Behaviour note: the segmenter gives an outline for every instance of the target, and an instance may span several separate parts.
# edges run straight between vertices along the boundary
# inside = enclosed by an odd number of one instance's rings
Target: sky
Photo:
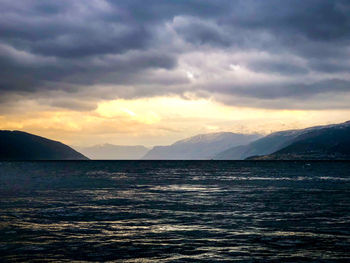
[[[100,0],[63,0],[57,1],[35,0],[0,0],[0,129],[26,131],[77,146],[88,146],[96,144],[110,143],[122,145],[167,145],[177,140],[202,133],[228,131],[240,133],[256,133],[267,134],[271,132],[346,121],[350,119],[350,2],[346,0],[235,0],[132,0],[122,1]]]

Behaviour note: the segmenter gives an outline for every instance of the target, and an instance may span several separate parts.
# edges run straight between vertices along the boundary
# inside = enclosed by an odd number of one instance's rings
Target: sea
[[[0,262],[350,262],[350,162],[332,161],[186,161],[43,161],[39,162],[0,162]]]

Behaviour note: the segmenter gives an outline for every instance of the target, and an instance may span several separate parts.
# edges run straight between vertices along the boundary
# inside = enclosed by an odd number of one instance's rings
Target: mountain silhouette
[[[91,159],[100,160],[133,160],[140,159],[150,150],[143,146],[127,146],[107,144],[102,145],[97,145],[89,147],[75,147],[77,150],[86,156]]]
[[[145,155],[142,159],[155,160],[201,160],[210,159],[216,154],[233,146],[241,145],[246,144],[260,137],[260,135],[254,134],[246,135],[248,134],[239,134],[228,132],[222,132],[218,133],[202,134],[178,141],[171,145],[167,146],[156,146]]]
[[[243,160],[250,157],[254,156],[255,157],[268,155],[278,151],[292,144],[298,140],[304,137],[303,136],[312,132],[316,132],[326,128],[339,127],[343,126],[347,126],[349,122],[341,124],[335,124],[323,126],[317,126],[304,129],[282,131],[273,133],[262,138],[252,142],[246,145],[236,147],[232,147],[214,156],[213,159],[220,160]],[[330,140],[333,138],[329,138]]]
[[[341,160],[350,160],[350,121],[337,125],[326,126],[320,129],[312,130],[302,134],[295,138],[291,144],[271,154],[263,156],[250,158],[250,159],[267,160],[314,160],[330,160],[334,159]]]
[[[88,158],[66,145],[59,142],[51,140],[38,136],[24,132],[18,131],[10,131],[2,130],[0,133],[0,160],[88,160]]]

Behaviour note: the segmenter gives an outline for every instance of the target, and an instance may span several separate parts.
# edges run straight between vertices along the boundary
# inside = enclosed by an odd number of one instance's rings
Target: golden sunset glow
[[[304,128],[308,126],[346,121],[346,116],[350,116],[350,111],[342,110],[327,111],[293,110],[273,110],[242,107],[234,107],[221,104],[209,99],[196,99],[191,100],[178,97],[155,97],[151,98],[127,100],[121,99],[99,102],[95,110],[83,112],[39,105],[33,102],[27,102],[23,105],[30,105],[31,111],[27,112],[15,112],[0,116],[0,129],[21,130],[37,134],[72,145],[84,146],[104,143],[108,142],[122,145],[141,144],[149,146],[174,143],[174,141],[201,133],[228,131],[242,133],[257,133],[266,134],[274,131],[298,128]]]
[[[350,155],[350,0],[63,0],[0,0],[0,262],[224,262],[345,261],[349,258],[349,222]]]
[[[267,1],[230,1],[220,4],[215,1],[163,1],[145,4],[141,1],[40,1],[34,0],[21,3],[14,1],[1,2],[3,23],[0,38],[0,129],[21,130],[61,141],[72,146],[86,146],[104,143],[128,145],[167,145],[177,140],[198,134],[223,131],[267,134],[278,130],[297,129],[313,126],[348,121],[350,114],[350,66],[346,24],[349,9],[345,2],[331,1],[324,3],[303,2],[300,6],[278,2],[272,4]],[[275,17],[275,8],[283,13]]]

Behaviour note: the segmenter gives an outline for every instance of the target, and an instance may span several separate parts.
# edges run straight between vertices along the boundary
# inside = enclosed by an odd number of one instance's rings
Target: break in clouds
[[[2,0],[0,4],[0,103],[5,104],[27,98],[37,99],[52,106],[80,110],[93,109],[97,101],[121,98],[131,99],[143,97],[180,95],[185,98],[211,98],[228,105],[270,108],[316,109],[349,108],[350,88],[350,29],[350,1],[307,0],[244,0],[240,1],[184,0],[171,1],[157,0],[148,1],[66,0],[58,1],[28,0],[24,1]]]

